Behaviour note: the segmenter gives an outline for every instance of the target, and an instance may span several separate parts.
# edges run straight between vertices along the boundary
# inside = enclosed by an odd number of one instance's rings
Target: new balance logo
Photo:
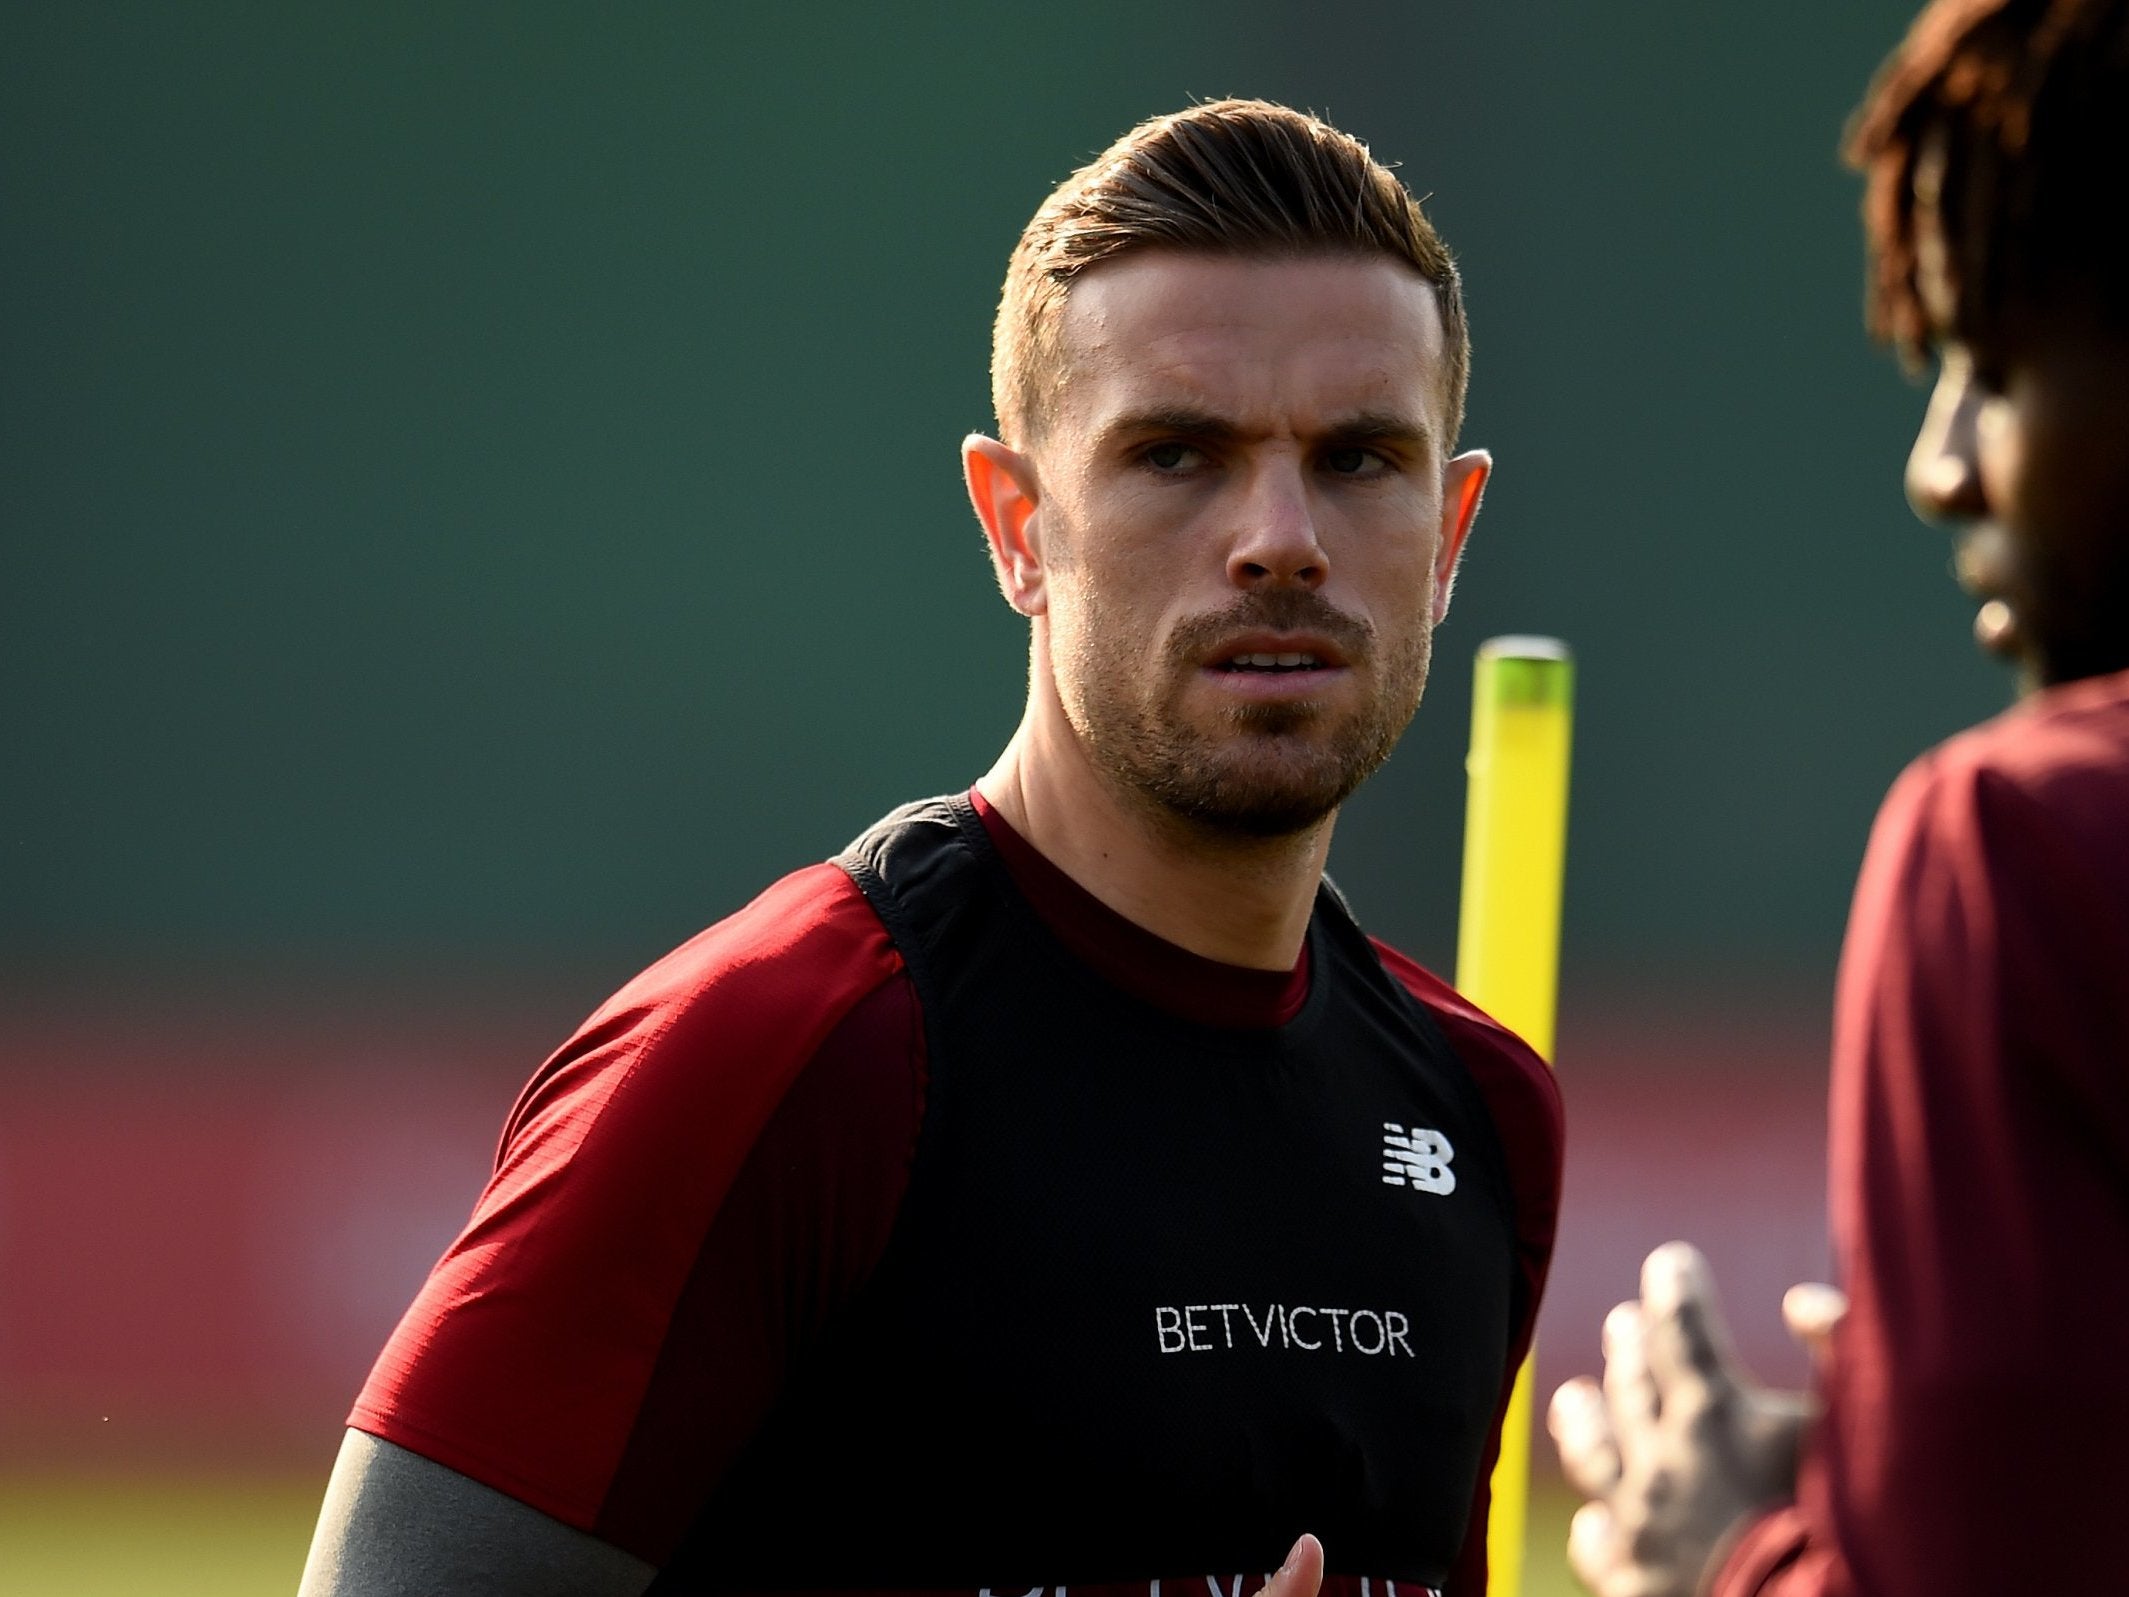
[[[1443,1196],[1454,1191],[1457,1181],[1449,1167],[1454,1155],[1451,1145],[1440,1132],[1417,1127],[1409,1131],[1398,1123],[1384,1122],[1383,1184],[1409,1187]]]

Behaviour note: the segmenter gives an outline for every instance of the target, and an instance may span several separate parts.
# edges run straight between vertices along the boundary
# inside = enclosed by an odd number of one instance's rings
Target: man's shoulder
[[[2041,692],[1985,722],[1952,737],[1915,762],[1951,781],[1987,777],[2040,790],[2057,781],[2129,776],[2129,671],[2067,684]]]
[[[1968,848],[1993,855],[2045,840],[2041,831],[2072,847],[2129,862],[2129,832],[2119,821],[2129,803],[2129,672],[2053,688],[1936,746],[1910,764],[1891,789],[1880,816],[1879,845]]]
[[[638,1444],[663,1468],[667,1432],[640,1425],[640,1402],[670,1376],[681,1392],[710,1391],[734,1369],[764,1392],[780,1368],[772,1345],[784,1303],[816,1304],[836,1270],[869,1270],[881,1228],[893,1219],[923,1098],[921,1020],[891,942],[848,875],[831,863],[794,871],[633,978],[539,1067],[511,1110],[493,1172],[469,1225],[439,1263],[376,1367],[350,1422],[647,1558],[663,1557],[658,1537],[608,1516],[654,1511],[616,1487]],[[744,1405],[714,1405],[702,1431],[722,1447]],[[732,1303],[741,1329],[703,1330]],[[706,1349],[724,1362],[704,1376]]]
[[[898,971],[902,963],[882,922],[848,873],[831,861],[799,868],[775,882],[742,908],[707,927],[627,981],[587,1022],[587,1026],[653,1011],[676,1017],[702,1004],[816,1007],[856,983],[853,1000]]]
[[[1431,1015],[1484,1094],[1498,1121],[1512,1121],[1519,1131],[1557,1149],[1563,1140],[1563,1114],[1556,1076],[1533,1047],[1417,961],[1381,939],[1369,938],[1385,970]]]
[[[1369,939],[1384,967],[1432,1016],[1458,1046],[1468,1043],[1518,1073],[1549,1081],[1552,1073],[1530,1045],[1412,957],[1372,934]]]
[[[871,996],[902,975],[903,963],[883,924],[847,873],[831,862],[792,871],[736,912],[714,923],[633,977],[587,1018],[534,1075],[513,1112],[505,1142],[557,1116],[577,1122],[595,1105],[601,1119],[624,1097],[645,1114],[683,1113],[738,1091],[749,1100],[748,1121],[774,1103],[825,1040]]]

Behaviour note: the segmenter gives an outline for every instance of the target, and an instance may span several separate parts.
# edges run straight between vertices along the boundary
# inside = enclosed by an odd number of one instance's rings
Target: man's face
[[[1304,830],[1331,812],[1385,759],[1419,703],[1455,560],[1487,467],[1482,455],[1445,467],[1444,337],[1431,285],[1388,258],[1242,259],[1148,252],[1097,268],[1074,285],[1063,317],[1064,379],[1050,427],[1035,449],[1048,656],[1060,703],[1096,770],[1122,793],[1212,829],[1268,837]]]
[[[1982,647],[2014,663],[2028,689],[2129,668],[2129,352],[2129,338],[2073,297],[2017,310],[1994,338],[1969,341],[1955,333],[1954,305],[1942,242],[1926,228],[1918,238],[1923,298],[1941,328],[1939,379],[1907,466],[1907,494],[1921,516],[1954,527],[1956,579],[1981,603],[1974,631]]]

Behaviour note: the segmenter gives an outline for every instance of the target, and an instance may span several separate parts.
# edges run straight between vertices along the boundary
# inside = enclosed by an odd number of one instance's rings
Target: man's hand
[[[1313,1535],[1304,1533],[1290,1550],[1282,1566],[1257,1593],[1255,1597],[1317,1597],[1324,1571],[1324,1556],[1321,1544]]]
[[[1570,1532],[1568,1557],[1576,1573],[1600,1597],[1693,1597],[1725,1540],[1754,1510],[1793,1494],[1801,1433],[1814,1408],[1803,1394],[1770,1391],[1749,1380],[1736,1362],[1719,1316],[1710,1268],[1696,1248],[1675,1241],[1655,1250],[1643,1264],[1640,1300],[1617,1305],[1603,1324],[1605,1367],[1602,1385],[1583,1376],[1559,1387],[1547,1418],[1568,1481],[1591,1500],[1576,1513]],[[1793,1288],[1783,1304],[1792,1331],[1820,1352],[1845,1305],[1830,1287]]]

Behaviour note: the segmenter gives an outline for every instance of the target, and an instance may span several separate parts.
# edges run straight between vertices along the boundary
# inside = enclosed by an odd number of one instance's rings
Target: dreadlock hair
[[[1917,362],[1937,338],[1953,332],[1966,341],[1999,338],[2006,313],[2058,294],[2078,294],[2110,324],[2129,327],[2129,51],[2129,0],[1934,0],[1880,70],[1844,136],[1844,157],[1866,180],[1863,215],[1872,262],[1867,295],[1870,329]],[[1955,319],[1951,329],[1934,325],[1918,281],[1918,228],[1933,229],[1942,242]]]
[[[1131,252],[1154,249],[1228,256],[1382,256],[1408,265],[1432,286],[1444,333],[1445,443],[1454,443],[1464,407],[1470,347],[1459,276],[1448,250],[1405,185],[1356,139],[1313,116],[1262,100],[1228,99],[1149,119],[1135,127],[1057,187],[1031,218],[1011,257],[993,331],[992,389],[1002,439],[1018,448],[1040,435],[1053,413],[1066,363],[1059,333],[1067,294],[1079,274]]]

